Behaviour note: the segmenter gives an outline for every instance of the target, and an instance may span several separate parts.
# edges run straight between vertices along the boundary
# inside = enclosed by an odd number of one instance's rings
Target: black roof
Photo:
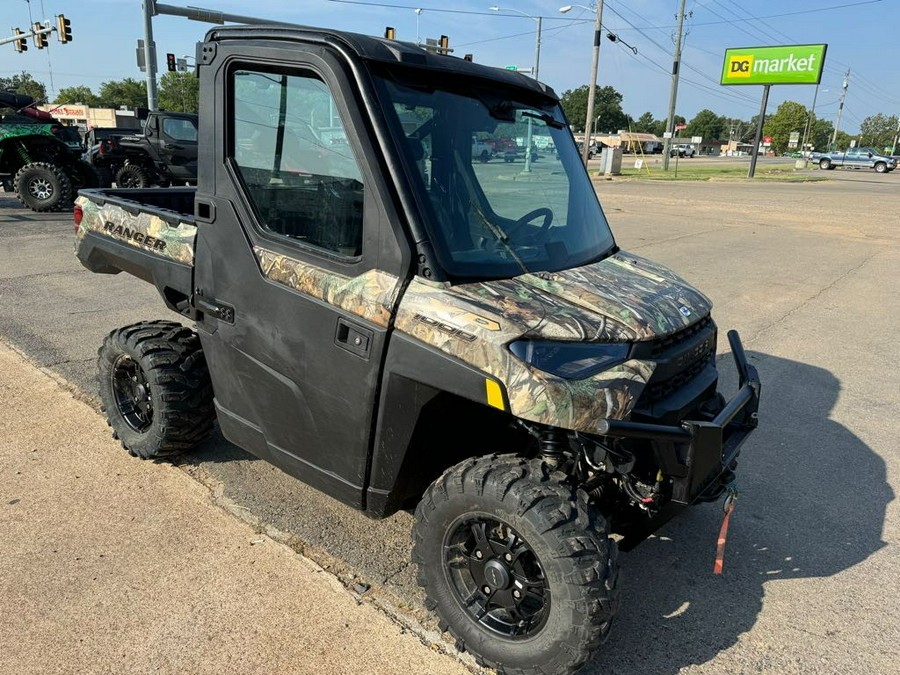
[[[272,25],[268,26],[230,26],[211,29],[206,36],[207,41],[219,42],[234,39],[279,40],[305,42],[320,42],[350,49],[361,59],[467,76],[514,87],[522,88],[555,100],[559,99],[552,88],[518,72],[480,64],[457,57],[430,52],[415,44],[325,28]]]

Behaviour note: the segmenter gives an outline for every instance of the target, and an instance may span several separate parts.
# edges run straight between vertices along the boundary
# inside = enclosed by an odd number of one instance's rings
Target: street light
[[[532,16],[523,11],[513,8],[502,8],[498,6],[491,6],[489,9],[496,12],[506,11],[515,12],[535,21],[537,25],[535,51],[534,65],[532,74],[534,79],[538,81],[541,43],[542,16]],[[533,121],[529,116],[527,126],[525,163],[524,172],[529,173],[531,169],[532,154],[531,149],[533,137]]]
[[[603,0],[598,0],[596,7],[596,13],[593,54],[589,88],[588,100],[585,123],[585,140],[582,147],[582,155],[583,163],[587,166],[591,141],[591,125],[594,114],[594,105],[600,46],[602,21]],[[592,12],[591,8],[580,5],[567,5],[559,8],[560,13],[565,14],[575,7],[578,7]]]

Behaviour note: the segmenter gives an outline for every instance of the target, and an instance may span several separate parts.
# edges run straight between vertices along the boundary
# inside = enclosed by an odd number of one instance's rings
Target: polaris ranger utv
[[[382,39],[313,28],[237,27],[212,29],[197,50],[202,95],[198,188],[83,190],[75,208],[76,255],[90,271],[114,274],[124,270],[156,285],[167,307],[196,324],[196,331],[171,321],[148,321],[113,331],[98,352],[100,393],[113,433],[133,456],[154,458],[189,450],[208,435],[216,418],[224,438],[375,518],[415,507],[413,558],[430,607],[460,646],[503,673],[573,673],[591,657],[607,634],[619,605],[617,546],[631,548],[689,505],[718,499],[733,479],[739,449],[755,425],[760,383],[734,332],[728,334],[740,378],[739,392],[728,402],[717,392],[716,329],[707,298],[669,270],[617,247],[553,90],[524,76]],[[470,152],[474,133],[517,138],[529,130],[559,152],[531,166],[478,162]]]

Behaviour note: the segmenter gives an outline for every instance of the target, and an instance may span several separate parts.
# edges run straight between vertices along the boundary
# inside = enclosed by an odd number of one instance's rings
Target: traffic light
[[[384,38],[390,40],[395,40],[395,28],[391,26],[385,26]]]
[[[439,45],[439,53],[446,55],[449,54],[449,37],[445,35],[441,35]]]
[[[26,34],[18,28],[14,28],[14,34],[16,38],[15,43],[14,41],[16,51],[21,53],[27,51],[28,49]]]
[[[60,43],[67,43],[72,41],[72,36],[71,21],[62,14],[57,17],[58,25],[58,32]]]
[[[166,53],[167,64],[167,68],[169,72],[174,72],[177,70],[177,66],[176,57],[174,53]]]
[[[40,22],[34,22],[33,27],[35,45],[39,50],[47,47],[49,42],[46,33],[37,32],[46,29]]]

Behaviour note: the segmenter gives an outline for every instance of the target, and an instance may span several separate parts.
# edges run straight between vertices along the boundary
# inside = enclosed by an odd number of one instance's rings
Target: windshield
[[[558,104],[538,109],[485,89],[436,89],[418,84],[384,80],[381,94],[389,99],[383,107],[395,114],[391,120],[404,148],[404,154],[438,259],[450,276],[475,279],[506,278],[528,272],[551,271],[579,266],[605,256],[615,244]]]

